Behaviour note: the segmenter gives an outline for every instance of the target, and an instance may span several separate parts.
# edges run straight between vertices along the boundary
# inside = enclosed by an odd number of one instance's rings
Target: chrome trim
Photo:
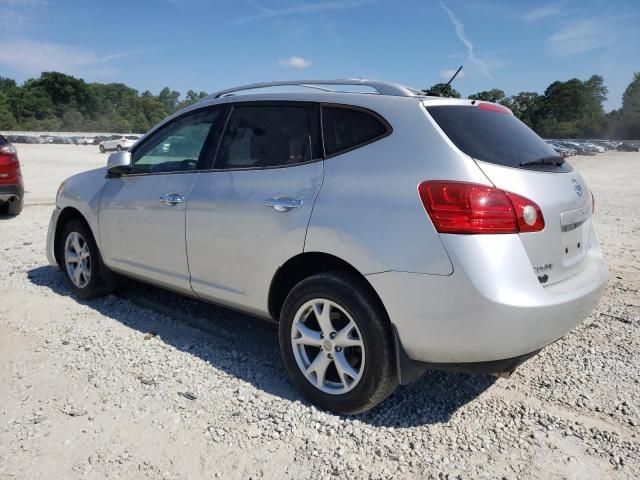
[[[186,198],[182,195],[175,193],[169,193],[165,194],[160,197],[160,202],[169,206],[175,206],[175,205],[184,203],[185,199]]]
[[[264,203],[265,206],[274,208],[274,210],[281,212],[289,211],[294,208],[301,208],[303,205],[303,201],[298,199],[293,199],[289,197],[283,197],[276,197],[268,199]]]

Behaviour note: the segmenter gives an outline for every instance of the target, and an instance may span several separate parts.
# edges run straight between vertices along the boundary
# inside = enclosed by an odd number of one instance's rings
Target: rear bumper
[[[19,184],[0,184],[0,203],[4,203],[15,197],[19,200],[23,198],[24,194],[24,187]]]
[[[528,355],[559,339],[591,313],[596,306],[607,281],[607,271],[594,231],[582,271],[564,281],[544,287],[538,282],[518,235],[441,235],[454,265],[454,274],[446,276],[391,272],[368,275],[368,279],[381,298],[396,330],[399,343],[410,360],[435,364],[458,364],[482,362],[506,361]]]

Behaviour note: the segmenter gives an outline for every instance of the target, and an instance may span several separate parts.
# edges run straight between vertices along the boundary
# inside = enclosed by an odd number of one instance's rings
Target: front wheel
[[[98,297],[109,293],[109,289],[103,279],[103,266],[99,251],[92,234],[86,224],[78,220],[72,220],[65,224],[62,230],[59,247],[59,257],[66,281],[69,287],[76,296],[82,299],[89,299]]]
[[[99,148],[99,149],[101,153],[105,153],[106,150],[105,149],[104,145],[100,145]]]
[[[120,152],[122,149],[123,148],[119,145],[117,145],[116,150],[118,152]]]
[[[398,384],[393,352],[393,345],[389,322],[383,307],[363,279],[349,272],[330,272],[311,276],[298,284],[287,296],[280,316],[279,331],[280,347],[286,367],[293,382],[307,398],[323,408],[342,414],[354,414],[369,410],[389,396]]]

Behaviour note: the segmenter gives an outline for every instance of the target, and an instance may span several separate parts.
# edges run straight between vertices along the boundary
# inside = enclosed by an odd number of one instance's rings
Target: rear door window
[[[324,144],[326,157],[346,152],[377,140],[392,132],[390,126],[380,117],[372,112],[354,108],[333,106],[322,106],[322,117]]]
[[[518,168],[531,168],[554,171],[572,171],[568,163],[557,165],[522,165],[528,162],[534,162],[544,159],[559,158],[558,153],[527,126],[508,111],[504,112],[490,103],[487,108],[481,108],[477,105],[458,105],[428,106],[427,110],[436,122],[453,143],[464,153],[475,159],[504,166]]]
[[[7,143],[6,139],[1,135],[0,136],[0,145],[3,145]]]
[[[306,105],[241,104],[234,107],[223,135],[218,154],[213,168],[220,169],[263,168],[288,166],[304,163],[321,157],[316,133],[312,134],[318,127],[317,110]]]

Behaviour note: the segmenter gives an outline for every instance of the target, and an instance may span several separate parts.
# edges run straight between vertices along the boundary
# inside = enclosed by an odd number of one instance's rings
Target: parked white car
[[[118,151],[127,150],[133,146],[137,142],[140,137],[133,135],[114,135],[101,142],[99,145],[100,152],[113,151]]]

